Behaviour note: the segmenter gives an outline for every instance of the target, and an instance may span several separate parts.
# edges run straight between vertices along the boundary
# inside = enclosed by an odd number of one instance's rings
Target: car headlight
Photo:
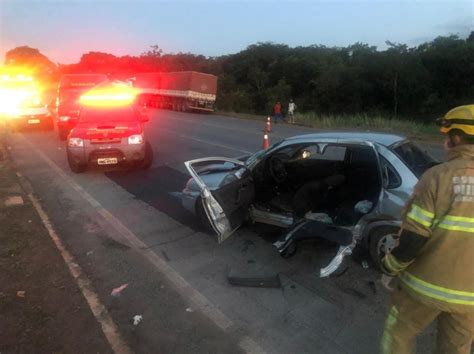
[[[68,139],[68,146],[71,147],[82,147],[84,146],[84,142],[83,139],[79,138],[76,138],[72,137]]]
[[[132,135],[128,137],[128,144],[143,144],[143,136],[140,134],[136,134],[138,135]]]
[[[70,117],[68,116],[59,116],[59,121],[64,122],[66,122],[70,120]]]

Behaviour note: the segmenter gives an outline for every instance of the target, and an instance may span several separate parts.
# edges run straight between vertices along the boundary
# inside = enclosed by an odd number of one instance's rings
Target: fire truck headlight
[[[68,139],[68,146],[71,147],[82,147],[84,146],[84,142],[83,139],[79,138],[76,138],[72,137]]]

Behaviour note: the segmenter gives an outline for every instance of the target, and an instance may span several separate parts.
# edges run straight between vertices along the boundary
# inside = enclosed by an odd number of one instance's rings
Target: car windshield
[[[438,164],[439,162],[412,142],[406,142],[402,144],[397,146],[393,150],[418,178],[428,169]]]
[[[123,122],[138,121],[137,116],[135,111],[130,107],[122,107],[120,108],[116,108],[96,109],[86,108],[82,109],[79,120],[82,122],[101,122],[99,123],[108,122]]]

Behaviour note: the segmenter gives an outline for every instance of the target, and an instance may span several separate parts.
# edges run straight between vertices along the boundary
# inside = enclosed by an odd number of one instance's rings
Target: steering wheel
[[[274,181],[278,183],[282,183],[283,182],[287,179],[288,175],[285,165],[284,159],[280,156],[276,155],[274,155],[270,157],[269,162],[269,172]]]

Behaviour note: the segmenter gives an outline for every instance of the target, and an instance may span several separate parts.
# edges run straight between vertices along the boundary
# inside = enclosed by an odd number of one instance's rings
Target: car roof
[[[364,142],[368,141],[382,145],[388,147],[394,144],[407,140],[407,137],[402,135],[396,134],[376,132],[359,132],[337,131],[324,132],[308,134],[291,137],[284,140],[289,141],[302,141],[300,142],[316,141],[320,139],[339,140],[350,140]]]

